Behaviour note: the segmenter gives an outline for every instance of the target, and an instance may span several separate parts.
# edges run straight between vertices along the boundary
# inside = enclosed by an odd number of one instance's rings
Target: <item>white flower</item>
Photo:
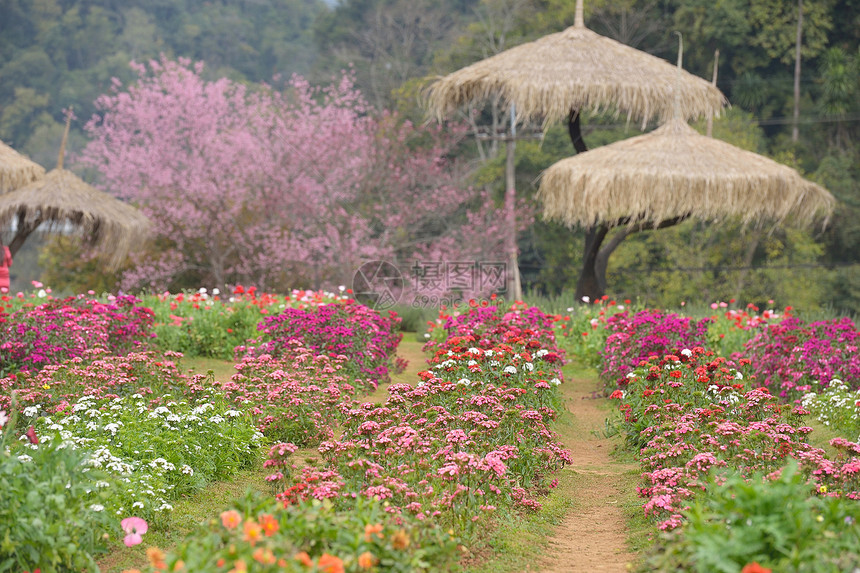
[[[636,374],[633,372],[631,372],[627,374],[626,377],[630,379],[635,378],[636,378]]]
[[[573,313],[575,309],[573,308],[575,307],[569,307],[565,310],[569,313]]]
[[[36,405],[27,407],[23,409],[23,414],[28,417],[33,417],[37,415],[41,409],[40,405]]]
[[[550,351],[544,348],[540,348],[535,354],[536,357],[542,357],[548,354],[549,352]]]
[[[92,504],[89,508],[94,511],[96,512],[100,512],[104,510],[105,509],[103,505],[97,504]]]
[[[38,297],[40,298],[44,298],[48,295],[47,294],[45,289],[40,289],[38,292]]]
[[[517,372],[517,368],[511,365],[509,365],[504,368],[504,372],[510,374],[516,374]]]
[[[424,333],[424,338],[428,339],[430,338],[430,334],[428,333]]]
[[[471,347],[466,351],[471,354],[476,355],[480,354],[481,352],[480,350],[474,347]]]
[[[581,299],[583,302],[588,303],[590,302],[590,297],[586,296],[583,296]]]
[[[140,501],[137,501],[132,504],[132,508],[140,508],[140,509],[144,508],[144,503]]]
[[[343,293],[346,289],[347,288],[343,285],[339,285],[338,288],[339,292]]]
[[[225,412],[224,411],[224,415],[230,417],[239,417],[243,414],[239,411],[235,410],[229,410]]]
[[[213,423],[219,424],[224,422],[226,420],[220,415],[215,415],[209,418],[209,421]]]
[[[477,361],[473,360],[469,360],[467,364],[467,366],[474,366],[478,364]]]
[[[742,373],[738,371],[739,372],[736,372],[735,378],[738,380],[742,380],[743,378],[743,377]]]
[[[457,381],[457,384],[466,385],[464,386],[469,386],[471,382],[469,379],[465,378],[462,378]]]
[[[18,456],[17,455],[18,460],[22,462],[27,462],[32,461],[32,457],[26,454],[22,454]]]
[[[213,288],[212,291],[213,296],[217,296],[220,295],[220,289],[216,287],[217,288]]]
[[[597,318],[593,318],[589,321],[592,327],[597,327],[598,323],[599,325],[599,321]]]
[[[186,475],[193,476],[194,472],[192,468],[186,464],[185,464],[181,466],[180,471],[181,473]]]
[[[525,370],[530,372],[534,370],[534,367],[532,363],[530,362],[525,362],[523,366]]]
[[[551,385],[556,386],[560,385],[561,383],[561,381],[556,377],[554,378],[553,378],[549,381]]]
[[[492,357],[494,354],[493,350],[487,349],[489,350],[485,350],[484,353],[485,357]]]
[[[688,357],[692,356],[692,352],[690,349],[686,349],[686,348],[682,350],[681,349],[681,354],[687,357]]]

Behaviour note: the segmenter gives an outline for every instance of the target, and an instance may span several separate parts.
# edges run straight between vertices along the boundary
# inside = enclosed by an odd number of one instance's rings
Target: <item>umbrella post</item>
[[[522,300],[522,291],[518,263],[516,237],[516,194],[515,181],[516,117],[515,106],[511,106],[511,135],[506,140],[506,166],[505,173],[506,187],[504,204],[507,232],[505,238],[505,247],[508,257],[508,272],[506,278],[506,285],[507,293],[515,300]]]

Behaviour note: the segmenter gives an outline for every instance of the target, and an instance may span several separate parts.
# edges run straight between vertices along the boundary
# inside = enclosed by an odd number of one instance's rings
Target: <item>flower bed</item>
[[[829,519],[834,515],[855,515],[860,494],[860,444],[839,438],[830,441],[837,454],[831,457],[806,441],[812,429],[802,424],[802,418],[810,412],[793,403],[784,404],[749,374],[761,371],[753,359],[738,359],[738,371],[730,361],[698,346],[681,349],[677,355],[650,356],[625,376],[625,384],[610,395],[620,401],[621,424],[629,445],[638,455],[643,471],[639,494],[646,499],[642,509],[664,530],[680,529],[680,533],[664,538],[667,544],[647,557],[644,568],[670,563],[669,569],[713,570],[720,567],[731,571],[756,559],[765,565],[782,567],[781,554],[768,539],[743,549],[729,548],[721,554],[725,565],[718,565],[710,558],[700,557],[699,550],[713,556],[715,539],[701,533],[713,523],[728,523],[737,511],[747,516],[748,527],[761,529],[770,517],[767,512],[734,504],[717,504],[725,479],[751,485],[735,486],[756,489],[757,480],[778,483],[788,464],[798,468],[803,482],[792,481],[782,490],[803,493],[800,502],[814,511],[826,512],[834,539],[856,539],[854,520]],[[607,339],[606,356],[641,356],[644,336],[625,336],[614,340]],[[838,571],[845,551],[841,543],[827,543],[818,549],[821,570]],[[792,533],[823,541],[827,538],[819,527],[805,526]],[[793,570],[812,570],[809,554],[804,562],[792,561]],[[787,497],[775,502],[781,510],[792,507]],[[703,512],[704,507],[720,508],[716,514]],[[788,519],[797,519],[798,511],[787,511]],[[823,497],[835,498],[834,503],[817,501]],[[730,537],[738,544],[740,537]]]
[[[398,327],[400,320],[396,313],[389,311],[386,316],[354,301],[348,301],[341,303],[326,304],[310,308],[286,308],[278,315],[267,317],[257,328],[263,334],[259,339],[245,347],[236,347],[237,356],[259,356],[265,354],[276,358],[291,351],[293,343],[297,341],[313,352],[331,357],[346,356],[345,369],[372,389],[380,382],[388,381],[389,369],[398,365],[393,362],[397,346],[402,337]]]
[[[651,356],[661,358],[665,355],[677,354],[682,350],[706,345],[708,326],[712,319],[706,318],[695,322],[691,318],[655,310],[642,310],[632,316],[626,311],[614,315],[607,319],[606,328],[610,331],[602,351],[603,365],[601,375],[605,382],[607,391],[626,386],[628,374]]]
[[[860,388],[860,335],[854,322],[847,318],[812,322],[808,324],[796,317],[787,317],[778,323],[769,325],[745,345],[744,355],[751,360],[754,367],[753,373],[759,383],[768,387],[774,393],[785,399],[797,399],[814,388],[818,389],[825,388],[833,378],[838,378],[854,390]]]
[[[0,314],[0,376],[18,372],[34,372],[50,364],[56,364],[68,358],[81,357],[90,349],[100,349],[117,354],[146,348],[153,337],[153,313],[151,309],[139,305],[140,300],[129,295],[111,296],[106,303],[84,295],[62,299],[51,299],[35,306],[22,306],[9,312]]]
[[[550,328],[530,329],[523,324],[551,326],[552,320],[535,309],[506,311],[494,308],[473,308],[455,323],[454,331],[471,334],[453,336],[431,345],[436,351],[430,369],[419,374],[421,382],[415,387],[404,384],[391,385],[389,398],[384,405],[365,404],[346,410],[341,438],[320,445],[326,467],[308,468],[296,475],[284,474],[292,444],[282,444],[272,449],[269,465],[280,469],[272,478],[286,481],[280,498],[287,504],[309,499],[332,499],[346,508],[361,496],[386,500],[388,512],[454,526],[465,532],[473,522],[502,506],[539,507],[525,488],[547,485],[547,476],[571,459],[546,424],[554,418],[559,399],[555,386],[559,385],[561,359]],[[511,329],[501,328],[510,321]]]
[[[258,293],[255,287],[236,286],[232,293],[224,295],[216,288],[210,292],[204,288],[192,291],[143,296],[143,302],[154,310],[156,341],[160,348],[183,353],[186,357],[205,356],[229,360],[233,358],[235,348],[258,336],[257,326],[265,318],[279,313],[286,308],[312,309],[325,304],[350,300],[346,295],[320,291],[295,290],[284,296],[267,293]]]

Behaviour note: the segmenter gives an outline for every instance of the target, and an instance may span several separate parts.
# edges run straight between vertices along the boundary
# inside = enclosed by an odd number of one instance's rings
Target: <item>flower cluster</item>
[[[265,354],[258,356],[245,356],[235,366],[237,373],[228,381],[193,381],[189,386],[192,397],[203,399],[213,392],[223,395],[252,416],[259,430],[271,440],[295,443],[302,447],[313,446],[333,437],[332,430],[333,422],[343,419],[342,412],[353,403],[357,390],[353,385],[354,379],[346,370],[347,359],[342,356],[331,357],[316,353],[301,345],[300,340],[292,340],[281,352],[278,358]]]
[[[155,335],[152,331],[153,323],[153,313],[151,309],[137,304],[142,301],[129,295],[112,296],[105,302],[85,295],[60,299],[51,299],[41,304],[24,303],[7,314],[0,308],[0,376],[20,371],[35,372],[47,365],[58,363],[67,358],[82,357],[87,350],[99,348],[115,354],[144,349]],[[10,298],[4,294],[3,298],[8,302]]]
[[[361,304],[349,301],[321,305],[307,308],[287,308],[277,315],[268,317],[258,325],[258,330],[263,333],[256,343],[235,349],[237,356],[259,356],[265,354],[276,358],[291,351],[293,343],[297,341],[315,353],[331,357],[346,357],[345,367],[356,379],[360,379],[370,388],[375,388],[379,382],[387,381],[395,352],[402,335],[399,331],[400,318],[393,311],[383,315]]]
[[[852,390],[842,381],[838,379],[832,379],[824,390],[817,388],[817,384],[813,384],[813,389],[819,392],[810,392],[802,397],[802,406],[811,411],[821,423],[844,435],[860,441],[860,389]]]
[[[339,510],[329,502],[300,501],[285,508],[280,502],[249,493],[220,514],[220,518],[202,526],[178,545],[169,555],[154,547],[147,550],[150,566],[145,570],[152,573],[167,571],[205,573],[243,572],[286,573],[365,571],[392,570],[396,571],[451,570],[456,540],[442,529],[404,517],[394,518],[385,512],[382,501],[358,499],[350,511]]]
[[[751,360],[754,367],[753,371],[758,381],[783,398],[799,399],[803,394],[810,391],[816,383],[818,388],[826,387],[832,379],[837,378],[855,390],[860,386],[860,353],[858,349],[860,335],[853,321],[847,318],[813,322],[808,324],[796,317],[787,317],[778,323],[770,324],[746,344],[744,355]]]
[[[607,338],[602,352],[603,364],[601,375],[605,382],[607,390],[611,391],[617,387],[623,388],[627,383],[627,375],[643,361],[653,357],[660,358],[668,354],[677,355],[681,350],[705,346],[710,319],[706,318],[696,322],[690,318],[657,310],[643,310],[631,315],[626,311],[614,315],[608,318],[606,327],[610,333]]]

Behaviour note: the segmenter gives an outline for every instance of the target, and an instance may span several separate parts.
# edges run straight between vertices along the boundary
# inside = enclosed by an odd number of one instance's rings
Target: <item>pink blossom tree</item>
[[[242,283],[273,290],[301,286],[324,287],[347,283],[364,260],[385,259],[406,266],[415,258],[470,260],[502,257],[502,221],[491,199],[464,184],[465,172],[448,156],[464,132],[415,126],[390,114],[373,115],[347,73],[329,86],[318,88],[295,76],[283,94],[265,86],[248,87],[225,79],[206,81],[202,76],[203,64],[163,59],[135,66],[139,79],[129,87],[116,82],[112,91],[96,100],[99,111],[85,126],[92,139],[82,154],[83,163],[100,171],[102,187],[139,206],[155,223],[157,233],[152,244],[123,276],[123,288],[171,288]]]

